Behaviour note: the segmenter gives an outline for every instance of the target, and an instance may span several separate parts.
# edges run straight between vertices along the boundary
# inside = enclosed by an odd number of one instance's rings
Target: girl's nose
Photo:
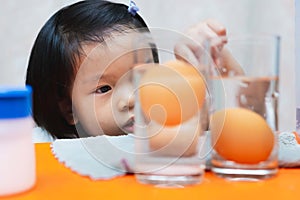
[[[130,95],[126,97],[128,98],[121,98],[119,102],[118,103],[118,109],[121,111],[128,111],[133,109],[134,107],[134,94],[128,94],[126,95]]]

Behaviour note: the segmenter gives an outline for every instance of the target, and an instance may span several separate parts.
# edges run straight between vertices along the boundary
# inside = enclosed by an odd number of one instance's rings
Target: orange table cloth
[[[108,180],[93,181],[87,177],[83,177],[73,172],[57,161],[52,154],[50,148],[50,144],[36,144],[37,172],[37,181],[35,187],[28,191],[18,194],[4,197],[0,197],[0,199],[11,199],[34,200],[62,199],[66,200],[73,199],[119,199],[131,200],[136,199],[142,200],[151,199],[181,199],[190,200],[194,199],[201,200],[210,199],[208,200],[221,199],[247,199],[256,200],[260,199],[283,200],[300,200],[300,169],[280,169],[277,176],[267,180],[256,182],[231,182],[221,178],[217,177],[210,172],[206,172],[203,181],[199,185],[188,186],[184,188],[159,188],[151,185],[147,185],[138,183],[133,175],[128,175]]]

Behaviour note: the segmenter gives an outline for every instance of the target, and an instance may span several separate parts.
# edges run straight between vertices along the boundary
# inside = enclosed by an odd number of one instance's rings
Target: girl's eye
[[[106,86],[103,86],[97,89],[96,92],[97,93],[105,93],[111,90],[112,88],[108,85],[104,85]]]

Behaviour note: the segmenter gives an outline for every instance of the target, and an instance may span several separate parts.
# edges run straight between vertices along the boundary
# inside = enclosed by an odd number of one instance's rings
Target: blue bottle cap
[[[0,119],[21,118],[31,115],[31,107],[32,99],[31,94],[32,96],[32,90],[30,86],[22,87],[2,87],[4,86],[0,87]]]

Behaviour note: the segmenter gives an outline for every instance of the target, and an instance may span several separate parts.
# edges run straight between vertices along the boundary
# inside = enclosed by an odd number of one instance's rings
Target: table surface
[[[267,180],[256,182],[231,182],[215,176],[210,172],[206,172],[203,180],[199,185],[188,186],[184,188],[159,188],[151,185],[147,185],[138,183],[133,175],[128,175],[108,180],[93,181],[87,177],[83,177],[73,172],[62,164],[58,162],[51,152],[49,144],[36,144],[37,174],[37,179],[35,187],[26,192],[10,196],[0,197],[0,199],[22,199],[26,200],[57,199],[120,199],[124,198],[129,200],[136,199],[142,200],[151,199],[193,199],[202,200],[207,199],[211,200],[216,199],[249,199],[253,200],[260,199],[285,200],[300,199],[300,169],[280,169],[277,176]]]

